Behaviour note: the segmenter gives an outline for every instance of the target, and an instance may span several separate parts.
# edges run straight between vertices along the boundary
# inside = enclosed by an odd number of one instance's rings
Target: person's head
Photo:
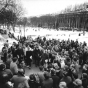
[[[47,49],[46,48],[45,53],[48,53]]]
[[[74,71],[75,70],[75,66],[76,65],[72,64],[70,66],[71,71]]]
[[[57,60],[54,60],[54,63],[57,63]]]
[[[65,65],[63,69],[63,75],[64,77],[68,76],[69,69],[67,65]]]
[[[50,75],[49,77],[49,72],[45,71],[44,74],[45,79],[49,79]]]
[[[40,71],[43,71],[44,67],[43,69],[43,66],[41,66],[39,67]]]
[[[45,61],[46,65],[48,63],[48,59],[46,59]]]
[[[9,75],[5,72],[4,71],[0,73],[0,83],[3,83],[4,84],[8,82],[9,80]]]
[[[5,41],[8,42],[8,40]]]
[[[63,76],[66,77],[68,76],[68,72],[67,71],[63,71]]]
[[[7,59],[11,59],[13,57],[11,56],[13,55],[9,54]]]
[[[18,75],[24,76],[25,72],[24,69],[20,68],[18,71]]]
[[[32,73],[29,77],[29,78],[31,81],[35,81],[35,78],[33,74]]]
[[[49,69],[45,67],[44,66],[44,71],[47,71]]]
[[[48,66],[49,69],[53,68],[53,66],[54,65],[50,64]]]
[[[2,49],[2,53],[5,49],[5,48],[4,46]]]
[[[76,86],[82,86],[82,80],[81,79],[77,79],[73,82],[74,86],[78,87]]]
[[[2,52],[7,52],[6,46],[5,45],[2,49]]]
[[[48,68],[46,71],[50,73],[50,69]]]
[[[14,45],[16,45],[16,42],[13,42]]]
[[[56,75],[56,73],[55,69],[52,69],[51,71],[51,75]]]
[[[76,71],[73,71],[72,73],[74,78],[77,79],[78,77],[78,73],[77,75]]]
[[[0,71],[2,71],[6,69],[6,65],[4,63],[0,63]]]
[[[67,58],[69,55],[68,51],[65,51],[64,53],[64,57]]]
[[[17,57],[14,57],[13,60],[13,62],[17,62],[18,58],[17,60]]]
[[[48,53],[50,53],[50,50],[48,48]]]
[[[86,70],[88,69],[88,65],[86,64],[83,65],[83,70],[87,71]]]
[[[67,86],[66,82],[60,82],[59,84],[59,88],[67,88]]]
[[[87,73],[83,73],[82,76],[82,78],[84,78],[88,79],[88,77]]]
[[[69,66],[67,65],[65,65],[64,68],[65,71],[69,71]]]
[[[65,59],[69,62],[71,60],[70,57],[68,57]]]

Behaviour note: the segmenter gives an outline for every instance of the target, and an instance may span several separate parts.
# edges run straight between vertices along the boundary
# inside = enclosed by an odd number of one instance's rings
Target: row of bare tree
[[[88,4],[86,1],[85,3],[78,5],[73,6],[69,6],[60,12],[60,13],[52,15],[50,14],[39,17],[32,17],[30,20],[31,24],[34,26],[40,26],[44,27],[44,26],[49,27],[53,28],[51,27],[55,28],[58,28],[59,24],[58,23],[58,19],[60,18],[58,18],[60,14],[70,13],[73,12],[73,13],[79,11],[84,11],[88,9]]]
[[[60,12],[62,13],[66,13],[79,11],[85,11],[88,7],[88,2],[85,2],[85,3],[73,6],[71,5],[66,8],[65,9]]]

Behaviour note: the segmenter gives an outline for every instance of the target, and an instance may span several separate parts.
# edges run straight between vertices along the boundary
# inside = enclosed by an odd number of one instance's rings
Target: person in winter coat
[[[54,79],[50,78],[50,76],[48,72],[45,72],[44,75],[45,79],[42,84],[41,88],[52,88],[53,86],[53,80]]]
[[[51,77],[53,80],[53,88],[58,88],[58,87],[60,80],[60,79],[56,74],[55,70],[51,70]]]

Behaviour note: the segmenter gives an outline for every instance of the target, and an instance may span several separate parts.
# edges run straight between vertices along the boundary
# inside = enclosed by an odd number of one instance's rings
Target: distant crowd
[[[57,40],[53,39],[51,40],[47,40],[45,36],[44,38],[39,37],[32,41],[28,40],[25,38],[20,38],[18,43],[13,42],[12,46],[10,48],[8,41],[9,40],[7,40],[2,49],[1,55],[1,59],[2,61],[0,64],[0,88],[88,88],[88,48],[86,42],[82,43],[79,43],[77,39],[76,41],[70,40]],[[32,64],[34,64],[37,68],[38,66],[40,70],[38,73],[34,74],[34,73],[28,76],[25,75],[25,68],[31,69]]]

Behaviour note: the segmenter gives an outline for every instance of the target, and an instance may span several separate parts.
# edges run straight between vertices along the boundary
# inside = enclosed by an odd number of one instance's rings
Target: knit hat
[[[77,86],[81,86],[82,85],[82,81],[79,79],[77,79],[72,83]]]

